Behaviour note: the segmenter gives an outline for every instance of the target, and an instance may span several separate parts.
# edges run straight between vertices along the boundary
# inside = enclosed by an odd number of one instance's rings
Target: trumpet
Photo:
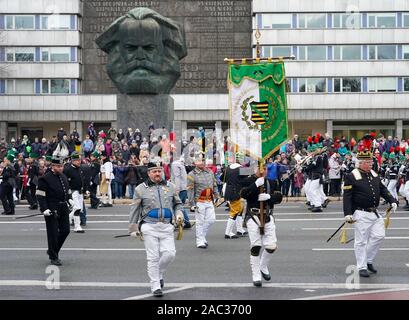
[[[309,155],[307,156],[298,163],[296,164],[294,168],[292,168],[285,176],[287,177],[279,179],[282,181],[288,178],[292,175],[300,168],[302,168],[303,165],[307,163],[316,156],[326,152],[327,148],[328,147],[323,147],[313,152]]]

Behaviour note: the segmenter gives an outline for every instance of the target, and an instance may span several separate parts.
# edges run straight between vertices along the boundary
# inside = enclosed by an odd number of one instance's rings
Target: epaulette
[[[357,181],[362,179],[362,176],[358,169],[353,169],[351,173],[352,173]]]

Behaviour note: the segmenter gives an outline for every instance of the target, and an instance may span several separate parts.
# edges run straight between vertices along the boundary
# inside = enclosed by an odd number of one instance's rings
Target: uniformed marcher
[[[91,204],[90,208],[93,209],[98,209],[100,202],[96,195],[97,193],[97,189],[100,182],[99,180],[100,170],[101,165],[100,164],[100,154],[96,151],[94,151],[90,156],[91,163],[90,182],[90,200]]]
[[[406,204],[402,209],[406,211],[409,211],[409,147],[407,150],[406,148],[405,156],[406,160],[402,163],[402,169],[401,173],[403,180],[403,184],[400,190],[401,195],[405,198]]]
[[[174,223],[183,224],[183,205],[177,192],[174,184],[163,179],[163,169],[160,163],[148,163],[148,174],[149,178],[143,183],[138,185],[135,189],[129,221],[129,231],[131,236],[136,237],[143,235],[144,243],[146,249],[147,259],[147,269],[153,295],[159,297],[163,295],[164,277],[167,266],[174,260],[176,252],[174,240]]]
[[[390,193],[395,199],[397,202],[398,200],[397,188],[398,180],[399,168],[400,166],[397,160],[394,152],[389,153],[389,163],[386,170],[386,175],[388,179],[389,183],[388,182],[387,188]]]
[[[245,220],[248,230],[250,245],[250,263],[252,274],[253,285],[257,287],[262,287],[262,277],[267,281],[271,280],[271,276],[268,269],[269,262],[273,254],[277,248],[277,244],[276,229],[273,214],[274,204],[279,204],[282,200],[282,196],[278,183],[271,184],[270,180],[265,178],[266,170],[262,174],[258,168],[256,173],[248,178],[243,183],[243,187],[241,191],[241,197],[247,201],[247,206]],[[260,203],[263,202],[265,222],[264,227],[264,234],[260,234]],[[260,186],[264,186],[264,192],[260,193]]]
[[[224,195],[224,200],[229,202],[230,213],[227,222],[225,232],[225,239],[233,239],[238,238],[238,234],[235,233],[233,231],[236,224],[236,219],[242,215],[244,207],[243,201],[240,196],[240,193],[243,181],[247,177],[240,174],[241,165],[238,163],[231,163],[226,169],[222,175],[220,180],[225,181],[226,185]],[[248,233],[238,228],[238,233],[240,232],[240,236],[243,236]],[[242,226],[242,218],[241,221]]]
[[[195,168],[187,175],[188,182],[187,186],[188,198],[191,208],[191,212],[195,212],[196,228],[196,244],[197,248],[206,249],[208,246],[208,242],[206,237],[209,230],[215,221],[215,212],[214,203],[219,197],[216,179],[212,171],[206,168],[202,154],[196,155],[195,162]]]
[[[60,250],[70,231],[69,218],[69,205],[72,205],[72,199],[67,178],[63,173],[63,163],[61,159],[53,158],[52,161],[52,169],[39,179],[38,187],[36,193],[40,208],[40,210],[43,214],[46,222],[48,248],[47,253],[52,264],[58,266],[62,265],[59,255]]]
[[[368,151],[359,151],[357,158],[359,163],[357,168],[345,176],[344,185],[343,206],[345,221],[349,223],[354,223],[354,238],[355,240],[354,247],[358,270],[361,277],[369,277],[368,269],[372,274],[377,272],[373,264],[377,253],[385,236],[385,231],[384,220],[382,216],[378,211],[379,202],[381,197],[391,204],[393,212],[397,207],[397,202],[382,183],[378,174],[372,170],[372,153]]]
[[[37,199],[35,195],[38,183],[39,172],[39,168],[37,160],[39,156],[31,151],[27,160],[26,159],[28,168],[27,174],[28,176],[27,187],[25,193],[26,198],[29,204],[29,209],[34,210],[38,209]]]
[[[71,162],[67,164],[64,169],[64,173],[67,178],[72,194],[73,205],[70,214],[70,221],[74,220],[74,232],[79,233],[85,233],[81,226],[80,215],[83,209],[84,205],[84,200],[83,196],[86,191],[87,185],[86,181],[84,179],[85,175],[81,167],[81,157],[77,152],[73,152],[71,156]]]
[[[15,156],[12,152],[8,152],[7,156],[3,160],[2,166],[3,168],[1,175],[0,193],[0,197],[4,210],[1,214],[10,215],[15,215],[15,206],[13,196],[13,189],[16,185],[15,176],[16,178],[16,172],[12,164],[14,160]]]

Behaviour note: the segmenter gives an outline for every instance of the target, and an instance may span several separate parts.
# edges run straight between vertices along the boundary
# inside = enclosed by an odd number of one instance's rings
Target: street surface
[[[302,202],[285,202],[275,208],[278,243],[278,249],[270,265],[271,281],[263,283],[263,288],[256,288],[252,284],[249,260],[249,241],[247,237],[224,240],[224,231],[228,212],[222,206],[216,210],[216,221],[208,235],[209,248],[205,250],[196,248],[194,239],[195,229],[185,230],[183,239],[176,242],[176,259],[170,266],[165,277],[164,299],[175,300],[226,300],[329,299],[409,299],[409,212],[399,209],[393,217],[375,264],[379,272],[368,279],[360,279],[359,288],[349,289],[346,284],[352,276],[346,273],[347,266],[355,264],[353,241],[345,245],[339,242],[339,234],[327,243],[327,239],[343,221],[342,203],[334,200],[323,213],[310,213]],[[70,233],[60,255],[63,265],[60,269],[60,288],[56,290],[47,289],[47,279],[56,269],[47,270],[49,262],[46,252],[46,234],[43,216],[14,221],[14,216],[0,216],[0,299],[21,299],[25,300],[48,299],[56,300],[63,299],[89,300],[100,299],[158,299],[151,296],[146,267],[146,261],[143,242],[129,237],[114,239],[114,235],[127,234],[129,205],[114,205],[114,207],[88,211],[88,221],[85,234]],[[38,213],[28,210],[28,205],[19,205],[16,209],[16,216]],[[348,238],[353,238],[353,231],[348,229]]]

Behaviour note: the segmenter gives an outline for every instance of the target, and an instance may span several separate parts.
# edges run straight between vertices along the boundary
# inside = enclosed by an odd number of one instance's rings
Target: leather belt
[[[377,212],[377,208],[373,207],[364,208],[358,207],[355,209],[358,210],[370,212]]]
[[[258,214],[260,213],[260,209],[258,208],[250,208],[250,212],[253,213]],[[273,214],[273,209],[267,209],[269,210],[264,210],[266,214]]]

